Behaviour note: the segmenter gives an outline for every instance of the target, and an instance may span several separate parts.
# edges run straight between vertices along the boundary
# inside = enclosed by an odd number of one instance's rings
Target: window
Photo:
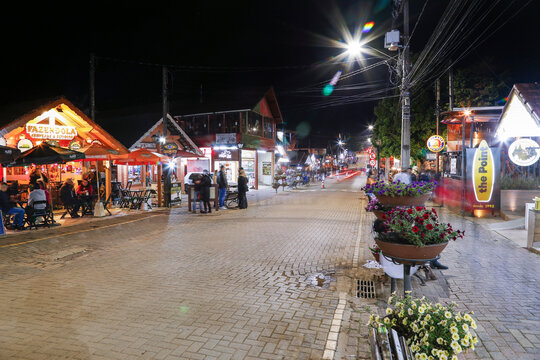
[[[274,121],[272,118],[266,117],[264,119],[264,137],[267,138],[273,138],[273,129]]]
[[[261,115],[254,112],[249,112],[248,115],[248,122],[247,133],[252,135],[261,136],[263,131],[262,126],[262,121],[263,117]]]
[[[225,132],[228,133],[240,133],[240,113],[226,113],[225,116],[225,128],[226,128]]]

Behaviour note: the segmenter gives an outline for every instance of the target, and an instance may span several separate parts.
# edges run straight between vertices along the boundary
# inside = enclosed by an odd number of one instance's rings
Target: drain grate
[[[376,298],[375,287],[375,285],[373,281],[364,280],[358,279],[357,282],[357,287],[356,294],[357,298],[372,299]]]

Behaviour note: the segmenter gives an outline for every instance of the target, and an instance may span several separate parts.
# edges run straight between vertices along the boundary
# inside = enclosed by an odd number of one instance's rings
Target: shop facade
[[[105,153],[113,155],[127,154],[128,150],[118,141],[94,122],[72,103],[63,97],[60,97],[43,103],[34,104],[27,106],[17,106],[17,111],[7,111],[8,115],[4,115],[0,127],[0,144],[16,148],[23,152],[45,142],[52,145],[77,151],[83,151],[93,145],[97,145],[104,149]],[[106,179],[107,189],[110,193],[111,171],[111,163],[105,154],[101,159],[90,161],[74,161],[65,163],[40,166],[41,170],[47,173],[51,184],[58,185],[67,178],[71,178],[76,182],[84,177],[88,172],[93,172]],[[6,181],[26,185],[29,181],[29,175],[35,166],[3,168],[2,178]]]
[[[282,123],[282,118],[274,91],[272,88],[264,92],[246,97],[232,92],[226,95],[230,100],[230,105],[225,98],[216,99],[220,101],[197,105],[197,112],[174,116],[176,123],[192,138],[200,149],[211,148],[211,158],[209,171],[213,172],[220,169],[221,164],[225,167],[229,181],[236,183],[240,166],[244,169],[249,179],[249,186],[256,189],[260,186],[271,186],[273,180],[275,165],[276,139],[276,126]]]

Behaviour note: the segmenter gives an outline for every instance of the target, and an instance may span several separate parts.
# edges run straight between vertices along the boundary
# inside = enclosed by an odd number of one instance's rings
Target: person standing
[[[225,166],[221,164],[220,169],[220,170],[217,176],[217,183],[219,186],[219,205],[220,209],[226,209],[224,203],[228,186],[227,176],[225,170]]]
[[[197,208],[197,204],[199,204],[199,209],[202,214],[203,209],[202,204],[202,200],[200,192],[201,188],[201,179],[203,175],[201,175],[197,174],[195,178],[193,179],[194,191],[194,197],[192,201],[192,212],[196,214]]]
[[[14,207],[10,201],[10,197],[8,193],[8,187],[7,183],[3,182],[2,181],[0,191],[0,208],[3,214],[14,215],[14,225],[15,229],[20,230],[24,230],[24,220],[25,210],[18,207]]]
[[[242,209],[246,209],[248,206],[246,194],[249,190],[248,183],[248,179],[243,168],[241,167],[239,171],[238,184],[238,188],[239,208]]]
[[[38,185],[38,181],[40,181],[46,186],[48,183],[48,177],[43,173],[42,172],[40,167],[35,167],[33,171],[31,173],[29,177],[29,183],[35,186]]]
[[[201,213],[211,213],[210,196],[210,187],[212,183],[208,170],[204,170],[200,185],[200,193],[201,199],[204,205],[204,210],[203,212],[201,208]]]

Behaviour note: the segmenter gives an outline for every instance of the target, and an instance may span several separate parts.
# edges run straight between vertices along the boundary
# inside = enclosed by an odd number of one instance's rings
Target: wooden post
[[[105,192],[106,190],[105,196],[105,200],[109,199],[109,197],[112,191],[112,160],[108,160],[108,166],[105,166],[105,177],[106,175],[105,182]]]

